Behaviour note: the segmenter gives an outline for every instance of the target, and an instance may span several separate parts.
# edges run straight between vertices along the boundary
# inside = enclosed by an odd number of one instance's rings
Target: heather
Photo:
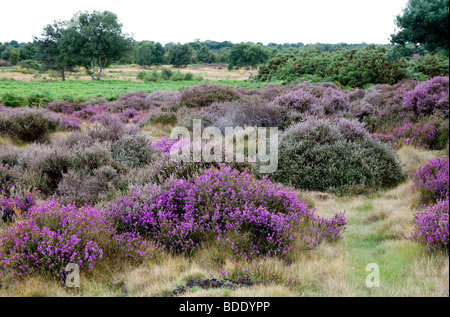
[[[413,190],[420,191],[424,201],[431,203],[431,205],[425,205],[423,210],[414,213],[414,230],[409,237],[410,240],[420,242],[426,245],[428,253],[434,252],[440,250],[448,250],[449,238],[449,160],[447,156],[443,156],[429,161],[414,172],[413,179],[414,183]]]
[[[425,82],[421,83],[414,88],[414,90],[405,93],[403,99],[403,107],[414,112],[418,116],[430,115],[436,113],[440,113],[444,115],[448,118],[449,112],[449,77],[445,77],[437,76]]]
[[[329,191],[336,192],[361,191],[394,186],[404,179],[404,175],[395,152],[379,142],[372,140],[369,134],[362,124],[344,118],[330,119],[310,117],[304,121],[294,124],[285,130],[281,136],[278,170],[271,176],[275,181],[294,186],[299,189]]]
[[[445,199],[437,202],[437,204],[425,207],[424,211],[419,211],[413,214],[414,218],[414,225],[415,229],[409,238],[410,240],[419,242],[425,244],[428,252],[434,252],[440,250],[448,250],[449,240],[449,198],[448,195]]]
[[[275,255],[282,256],[288,253],[296,236],[300,234],[306,245],[312,247],[325,240],[339,239],[341,230],[345,223],[345,217],[341,214],[337,214],[329,220],[314,216],[314,212],[309,210],[305,204],[295,196],[294,192],[273,184],[267,179],[257,180],[250,174],[233,170],[222,165],[219,169],[212,169],[199,176],[195,176],[188,180],[176,180],[169,182],[161,188],[152,185],[132,189],[128,196],[117,199],[108,211],[116,222],[119,230],[125,232],[136,232],[150,237],[169,250],[188,254],[199,249],[207,242],[217,240],[217,243],[233,250],[236,255],[251,258],[258,256]]]
[[[182,92],[180,96],[180,105],[190,108],[203,107],[208,106],[216,102],[222,102],[233,101],[239,99],[240,97],[239,93],[235,92],[232,88],[227,86],[214,84],[203,84],[190,88],[189,88]]]
[[[444,199],[449,196],[449,160],[447,156],[443,156],[429,161],[416,171],[413,176],[415,190],[419,190],[427,201],[435,202]]]
[[[33,109],[57,121],[57,127],[36,142],[19,141],[2,132],[0,140],[0,174],[2,193],[0,197],[0,254],[7,285],[21,285],[35,279],[64,281],[66,264],[74,262],[80,265],[84,283],[98,283],[106,287],[103,280],[111,280],[109,288],[120,295],[125,284],[130,294],[166,295],[193,276],[231,278],[240,283],[260,283],[289,288],[289,292],[310,292],[316,284],[324,294],[331,294],[326,281],[345,283],[343,268],[356,265],[363,268],[374,261],[383,265],[392,261],[399,267],[410,267],[412,255],[416,271],[421,269],[427,251],[446,250],[448,207],[448,169],[439,157],[448,144],[448,121],[443,111],[436,111],[418,114],[404,106],[405,95],[422,84],[408,79],[393,85],[378,85],[365,89],[345,89],[338,83],[314,83],[270,84],[259,90],[248,90],[215,84],[206,84],[182,91],[137,91],[110,98],[100,98],[79,102],[74,98],[66,102],[47,102],[43,109]],[[215,126],[223,132],[226,127],[278,127],[280,142],[277,171],[268,175],[259,173],[259,162],[176,162],[170,158],[170,150],[181,138],[168,138],[174,125],[186,127],[193,134],[193,119],[202,119],[202,127]],[[390,274],[386,280],[411,279],[414,273],[410,269]],[[413,192],[403,170],[414,171],[421,165],[427,165],[410,177],[415,184]],[[156,258],[147,252],[147,245],[158,245]],[[151,284],[158,289],[157,293],[139,289]],[[28,109],[0,107],[0,113]],[[11,275],[27,277],[11,283],[6,277]],[[421,243],[405,243],[404,236]],[[418,201],[430,205],[418,209]]]
[[[38,273],[48,273],[53,277],[59,279],[63,284],[67,273],[65,269],[69,263],[77,264],[82,271],[92,270],[103,258],[112,258],[116,261],[127,258],[139,261],[143,260],[147,254],[145,242],[135,235],[121,235],[117,233],[103,212],[90,207],[77,209],[73,205],[63,206],[49,200],[32,208],[28,217],[7,228],[0,240],[0,264],[4,270],[11,272],[12,276],[17,278]]]
[[[0,109],[0,134],[3,134],[20,139],[20,140],[30,142],[39,140],[45,138],[50,133],[56,131],[59,123],[57,118],[46,112],[44,110],[32,108],[26,108],[8,109]]]

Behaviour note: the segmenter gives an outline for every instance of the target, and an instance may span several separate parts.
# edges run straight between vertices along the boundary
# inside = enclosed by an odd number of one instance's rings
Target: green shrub
[[[163,68],[161,71],[161,78],[165,80],[170,80],[173,74],[173,71],[172,70],[167,68]]]
[[[136,78],[140,80],[144,80],[147,74],[147,72],[145,71],[139,71],[136,77]]]
[[[34,60],[22,60],[20,64],[21,64],[22,67],[28,69],[39,70],[42,66]]]
[[[194,79],[194,75],[191,73],[185,73],[184,76],[184,80],[189,81],[195,80]]]
[[[356,122],[344,119],[316,119],[311,117],[305,121],[296,124],[287,129],[281,136],[279,154],[278,170],[271,176],[275,181],[294,186],[299,189],[326,191],[341,193],[353,192],[394,186],[404,179],[404,175],[395,152],[386,146],[371,139],[368,133]]]
[[[159,80],[161,78],[156,70],[155,71],[146,73],[144,79],[145,82],[155,82]]]
[[[0,98],[0,104],[2,104],[7,107],[19,107],[23,105],[25,100],[23,97],[15,95],[11,93],[4,93]]]

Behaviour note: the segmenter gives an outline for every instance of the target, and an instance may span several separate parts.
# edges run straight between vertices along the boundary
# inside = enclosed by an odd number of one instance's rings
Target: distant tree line
[[[15,41],[0,43],[0,66],[19,64],[23,67],[44,70],[50,69],[59,71],[64,81],[66,71],[71,71],[76,67],[84,67],[93,80],[99,80],[105,70],[111,63],[126,64],[138,64],[144,68],[170,64],[179,68],[192,64],[204,63],[208,64],[217,63],[227,64],[229,70],[243,67],[248,68],[252,77],[252,67],[260,67],[256,80],[288,82],[298,80],[323,81],[336,81],[343,85],[356,86],[380,83],[394,83],[404,78],[424,79],[438,75],[448,75],[449,38],[448,34],[449,14],[449,0],[410,0],[401,15],[397,16],[396,21],[399,31],[391,36],[391,44],[384,45],[354,44],[341,43],[337,44],[270,43],[266,45],[251,42],[239,43],[195,40],[184,44],[170,42],[164,45],[151,41],[136,41],[129,35],[122,32],[122,26],[116,14],[108,11],[78,12],[68,21],[57,21],[44,27],[40,36],[34,37],[33,42],[21,43]]]

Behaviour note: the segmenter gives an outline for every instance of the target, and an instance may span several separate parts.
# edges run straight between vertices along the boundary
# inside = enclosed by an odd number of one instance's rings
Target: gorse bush
[[[46,110],[30,108],[21,108],[19,109],[0,109],[0,133],[28,142],[40,140],[44,138],[50,133],[56,131],[59,123],[57,118],[45,112]]]
[[[306,121],[297,123],[290,127],[281,135],[279,153],[279,162],[277,171],[271,176],[273,180],[302,189],[339,192],[351,190],[364,190],[376,188],[394,186],[404,179],[404,175],[400,166],[399,160],[394,152],[384,145],[373,140],[360,123],[343,119],[319,119],[310,116]]]
[[[314,212],[309,210],[306,205],[296,197],[294,192],[275,185],[266,179],[258,180],[246,172],[240,173],[223,166],[219,170],[211,169],[204,174],[188,180],[175,180],[168,183],[162,188],[152,185],[133,189],[128,196],[119,199],[109,208],[108,212],[117,225],[119,232],[136,232],[150,237],[169,250],[175,252],[188,254],[201,248],[209,243],[216,243],[232,250],[238,256],[251,258],[271,255],[284,256],[289,252],[298,234],[310,248],[324,240],[334,240],[339,238],[346,221],[342,214],[337,214],[329,220],[314,216]]]

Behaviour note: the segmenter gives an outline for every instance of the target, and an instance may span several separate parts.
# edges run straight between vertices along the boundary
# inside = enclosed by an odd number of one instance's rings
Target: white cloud
[[[288,42],[321,43],[389,43],[388,37],[395,31],[394,18],[406,6],[407,0],[276,0],[229,0],[225,1],[207,0],[124,1],[90,0],[64,1],[42,0],[38,1],[20,1],[20,8],[16,2],[7,1],[1,5],[0,22],[0,42],[15,40],[20,42],[31,41],[33,36],[38,36],[45,25],[57,20],[67,20],[77,11],[107,10],[116,13],[123,24],[126,32],[133,33],[136,40],[154,40],[162,43],[173,42],[189,42],[195,39],[239,42],[246,41],[269,43],[270,42],[283,43]]]

